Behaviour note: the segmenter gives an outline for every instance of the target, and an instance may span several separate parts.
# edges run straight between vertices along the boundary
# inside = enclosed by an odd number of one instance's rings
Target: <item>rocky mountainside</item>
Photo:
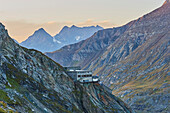
[[[84,84],[76,83],[66,74],[61,66],[46,56],[39,52],[35,50],[30,50],[20,46],[11,39],[8,34],[3,25],[0,22],[0,112],[13,112],[17,111],[23,113],[27,112],[32,113],[30,112],[39,113],[72,113],[70,112],[79,113],[103,113],[108,112],[112,113],[113,112],[117,113],[122,112],[128,113],[132,112],[131,109],[118,98],[113,95],[105,90],[105,88],[97,83]]]
[[[42,52],[48,52],[55,51],[57,47],[58,48],[60,45],[60,43],[59,43],[55,41],[54,41],[53,37],[49,34],[42,28],[38,29],[38,30],[34,32],[34,34],[29,37],[25,41],[21,42],[21,43],[20,45],[27,48],[31,49],[35,49]]]
[[[148,14],[123,26],[117,28],[102,30],[96,33],[91,37],[86,40],[76,44],[63,47],[59,50],[52,53],[45,53],[50,57],[63,65],[80,65],[84,68],[92,69],[95,74],[99,74],[104,84],[112,89],[114,94],[120,97],[130,105],[134,109],[138,112],[166,112],[170,111],[168,106],[169,104],[168,100],[169,98],[169,72],[170,52],[169,48],[170,42],[170,5],[169,0],[167,0],[164,5]]]
[[[76,43],[86,39],[93,35],[94,33],[100,30],[103,30],[103,28],[97,25],[97,26],[82,27],[78,27],[74,25],[70,27],[67,26],[63,27],[63,29],[59,32],[60,33],[56,35],[53,37],[63,45],[60,47],[64,47],[63,46]]]

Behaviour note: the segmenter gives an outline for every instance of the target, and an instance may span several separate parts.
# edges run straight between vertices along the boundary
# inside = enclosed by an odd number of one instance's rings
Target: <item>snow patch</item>
[[[48,111],[46,110],[48,109],[44,108],[45,111]]]
[[[80,36],[76,36],[75,38],[77,41],[80,40],[81,37]]]
[[[8,84],[11,88],[13,86],[8,82]]]
[[[61,44],[61,42],[57,40],[57,43]]]
[[[61,42],[57,40],[54,38],[53,37],[53,42],[56,42],[60,44]]]

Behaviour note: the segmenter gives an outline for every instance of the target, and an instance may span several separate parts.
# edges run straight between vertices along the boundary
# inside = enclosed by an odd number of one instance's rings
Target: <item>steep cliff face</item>
[[[47,53],[47,55],[56,61],[64,65],[81,65],[85,68],[91,69],[97,74],[101,75],[101,79],[103,83],[112,89],[114,94],[120,97],[131,105],[136,111],[143,112],[168,112],[169,110],[168,106],[169,90],[169,57],[170,31],[170,18],[170,5],[169,0],[167,0],[163,6],[144,16],[127,24],[127,25],[117,28],[103,30],[98,32],[88,39],[80,43],[64,47],[60,50],[53,53]]]
[[[125,112],[130,113],[131,111],[121,100],[107,92],[103,87],[98,84],[85,84],[83,85],[78,83],[74,83],[72,79],[64,72],[62,67],[49,58],[42,54],[42,53],[35,50],[29,50],[20,46],[13,41],[9,36],[3,25],[0,22],[0,111],[4,112],[7,111],[31,112],[41,113],[66,113],[73,112],[78,113],[82,112],[86,113],[90,113],[117,112]]]

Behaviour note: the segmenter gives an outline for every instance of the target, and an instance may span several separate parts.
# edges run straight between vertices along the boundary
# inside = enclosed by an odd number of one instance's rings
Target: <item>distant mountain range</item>
[[[103,29],[103,28],[97,25],[95,28],[95,26],[85,27],[78,27],[74,25],[70,27],[65,26],[60,32],[60,33],[54,36],[55,39],[65,45],[73,44],[79,42],[88,38],[94,34],[96,32]]]
[[[169,91],[169,85],[170,53],[170,15],[170,4],[169,0],[165,1],[164,5],[148,14],[147,14],[136,20],[132,21],[127,24],[123,26],[114,28],[101,30],[97,32],[89,38],[78,43],[66,46],[54,52],[45,54],[62,65],[67,66],[79,65],[83,68],[93,70],[95,74],[99,74],[102,82],[113,90],[113,94],[115,94],[121,98],[129,104],[132,108],[138,112],[154,112],[152,113],[160,112],[164,113],[170,111],[168,101],[170,96]]]
[[[76,43],[82,40],[84,40],[91,36],[96,32],[99,30],[102,30],[103,28],[99,26],[81,27],[77,27],[74,25],[70,27],[65,26],[58,34],[53,37],[49,34],[42,28],[38,29],[40,30],[35,31],[35,33],[29,37],[25,41],[21,42],[21,46],[31,49],[35,49],[40,51],[43,52],[51,52],[56,50],[66,45]]]

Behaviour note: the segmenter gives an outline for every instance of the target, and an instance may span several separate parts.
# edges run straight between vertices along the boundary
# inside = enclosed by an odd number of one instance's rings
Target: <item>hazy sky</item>
[[[68,26],[75,25],[79,26],[100,25],[105,28],[109,28],[117,26],[123,25],[132,20],[136,19],[153,10],[161,6],[165,0],[0,0],[0,21],[5,25],[8,30],[11,37],[14,38],[20,42],[24,40],[29,36],[32,35],[34,31],[42,27],[50,34],[53,36],[59,32],[63,26],[67,25]]]

